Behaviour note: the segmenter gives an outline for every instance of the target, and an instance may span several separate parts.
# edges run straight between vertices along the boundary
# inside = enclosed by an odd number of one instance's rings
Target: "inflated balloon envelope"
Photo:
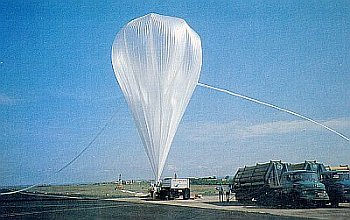
[[[199,79],[200,72],[202,61],[202,55],[201,42],[199,37],[189,26],[184,20],[178,18],[160,15],[152,13],[131,21],[118,33],[113,44],[112,51],[112,62],[117,80],[131,110],[134,119],[157,181],[159,181],[173,140],[177,129],[186,108]]]

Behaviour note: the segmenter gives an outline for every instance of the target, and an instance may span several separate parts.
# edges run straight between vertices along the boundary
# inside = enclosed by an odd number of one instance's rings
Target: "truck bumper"
[[[324,191],[325,192],[307,192],[302,193],[302,195],[300,197],[301,199],[309,201],[325,201],[329,200],[329,198],[328,194]]]

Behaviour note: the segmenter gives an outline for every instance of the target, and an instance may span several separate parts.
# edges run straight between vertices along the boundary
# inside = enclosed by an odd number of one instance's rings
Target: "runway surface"
[[[296,219],[294,218],[268,215],[268,214],[245,213],[234,211],[229,211],[209,209],[186,207],[163,205],[140,203],[113,201],[91,200],[66,200],[63,199],[59,200],[27,201],[26,200],[18,201],[2,201],[0,208],[0,218],[5,219]]]

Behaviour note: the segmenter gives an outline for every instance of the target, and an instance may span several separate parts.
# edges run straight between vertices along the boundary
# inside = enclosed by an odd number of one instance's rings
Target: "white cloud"
[[[182,129],[183,135],[186,135],[191,141],[198,142],[217,141],[217,137],[222,141],[243,140],[249,138],[282,134],[290,134],[300,132],[330,132],[323,128],[308,121],[302,120],[295,120],[293,121],[277,121],[259,124],[250,125],[240,122],[233,121],[224,123],[214,122],[209,122],[193,123],[184,125],[184,129]],[[340,132],[350,130],[350,118],[341,118],[324,121],[318,121]]]
[[[181,124],[172,149],[169,156],[169,162],[177,164],[177,170],[179,174],[184,173],[188,173],[188,175],[200,176],[213,174],[218,175],[233,175],[236,169],[240,166],[273,160],[280,160],[293,162],[297,162],[307,160],[316,160],[321,161],[327,164],[341,164],[348,163],[350,150],[348,142],[323,128],[310,122],[301,120],[294,120],[292,121],[277,121],[264,123],[250,124],[247,122],[238,121],[224,122],[194,122]],[[350,118],[339,118],[328,120],[317,120],[320,122],[350,137]],[[167,169],[165,170],[171,175],[171,170]]]
[[[293,133],[302,131],[309,130],[309,131],[314,130],[316,125],[310,124],[310,122],[298,120],[294,121],[279,121],[260,124],[250,126],[236,129],[236,133],[235,131],[236,136],[242,139],[247,138],[262,136],[281,134]]]

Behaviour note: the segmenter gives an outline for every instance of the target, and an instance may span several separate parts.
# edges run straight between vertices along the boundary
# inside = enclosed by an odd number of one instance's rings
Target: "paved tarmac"
[[[66,198],[60,197],[51,197],[47,194],[42,196],[30,194],[25,195],[17,194],[15,196],[3,197],[0,201],[0,219],[311,219],[349,219],[350,213],[350,203],[341,204],[340,208],[319,208],[297,209],[260,207],[253,205],[243,205],[236,202],[224,203],[217,202],[217,197],[206,197],[201,199],[189,200],[156,201],[151,199],[139,198],[135,197],[131,198],[118,198],[106,200]]]
[[[216,210],[222,210],[234,212],[239,212],[249,214],[265,214],[282,217],[317,219],[350,219],[350,203],[341,203],[338,208],[325,207],[327,208],[280,208],[268,207],[252,205],[246,205],[240,204],[234,201],[228,203],[226,202],[222,203],[218,202],[218,197],[214,196],[212,197],[206,197],[201,199],[191,200],[183,200],[159,201],[135,198],[131,198],[117,199],[119,201],[126,201],[140,203],[147,203],[167,205],[187,207],[200,208]]]
[[[227,211],[212,209],[207,209],[176,206],[172,206],[161,204],[130,202],[113,201],[91,200],[55,200],[33,201],[25,201],[12,201],[2,202],[0,208],[0,218],[5,219],[255,219],[296,219],[294,218],[283,218],[266,214],[247,213],[232,211]]]

